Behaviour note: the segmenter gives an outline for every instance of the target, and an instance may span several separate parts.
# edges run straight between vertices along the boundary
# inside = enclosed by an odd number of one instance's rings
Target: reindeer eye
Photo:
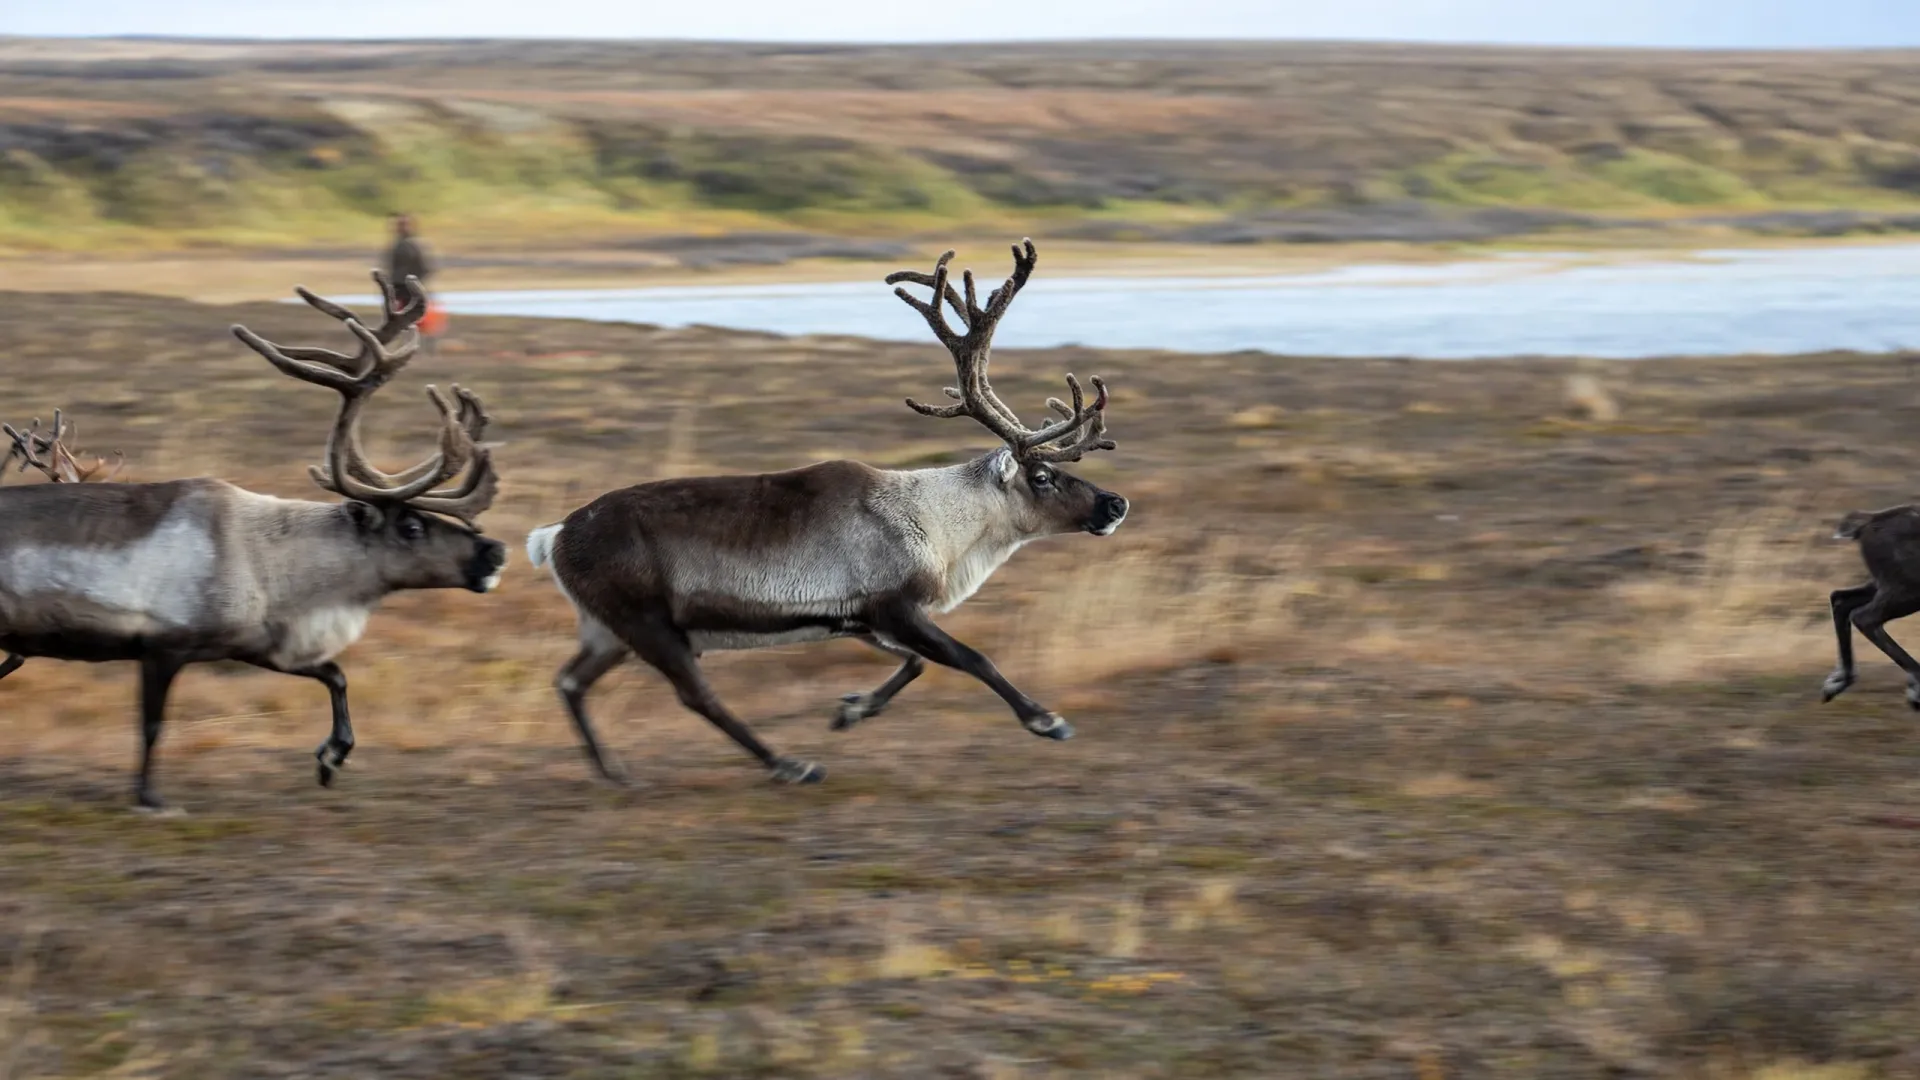
[[[398,525],[398,530],[403,538],[409,540],[417,540],[423,537],[425,532],[424,524],[418,519],[413,517],[402,518]]]
[[[1054,477],[1050,470],[1044,469],[1037,469],[1030,474],[1030,483],[1036,488],[1046,488],[1052,485]]]

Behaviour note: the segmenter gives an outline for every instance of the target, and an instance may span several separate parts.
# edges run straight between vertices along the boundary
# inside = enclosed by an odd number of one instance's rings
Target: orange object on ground
[[[426,311],[419,324],[421,331],[425,334],[431,336],[438,336],[445,331],[448,319],[445,309],[436,303],[429,300]]]

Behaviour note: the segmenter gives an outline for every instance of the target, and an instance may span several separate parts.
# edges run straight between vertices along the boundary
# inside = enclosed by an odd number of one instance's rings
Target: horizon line
[[[899,48],[1155,45],[1256,48],[1261,46],[1376,47],[1510,51],[1768,54],[1781,55],[1806,54],[1889,53],[1920,51],[1920,42],[1885,45],[1808,45],[1802,46],[1596,43],[1491,41],[1420,38],[1280,37],[1246,37],[1242,38],[1123,35],[1106,37],[1048,36],[1025,38],[890,39],[678,37],[541,35],[448,36],[432,35],[382,36],[224,36],[154,33],[70,33],[24,34],[0,32],[0,42],[156,42],[211,45],[412,45],[445,46],[518,43],[628,45],[668,45],[854,49]]]

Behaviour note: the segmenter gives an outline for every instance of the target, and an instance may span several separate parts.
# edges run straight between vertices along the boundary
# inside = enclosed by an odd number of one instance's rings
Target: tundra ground
[[[347,657],[361,748],[333,790],[314,786],[311,751],[327,730],[325,693],[303,680],[206,666],[182,678],[161,753],[160,785],[186,816],[145,818],[128,810],[135,745],[132,670],[32,661],[0,689],[0,1077],[1285,1076],[1291,1077],[1920,1076],[1920,729],[1892,665],[1862,641],[1860,684],[1824,707],[1817,688],[1834,661],[1826,591],[1865,580],[1854,552],[1826,538],[1841,512],[1905,499],[1920,386],[1897,358],[1839,355],[1604,363],[1352,361],[1063,349],[996,356],[1000,395],[1035,412],[1066,370],[1109,379],[1117,450],[1082,466],[1137,507],[1115,538],[1065,537],[1026,549],[948,625],[1081,731],[1065,745],[1027,736],[987,690],[954,673],[931,672],[884,716],[841,735],[827,730],[837,696],[883,680],[888,661],[849,643],[709,659],[720,692],[778,748],[824,761],[826,784],[780,789],[642,668],[606,680],[593,706],[638,786],[618,791],[593,781],[548,682],[571,648],[571,613],[516,549],[525,532],[606,488],[680,472],[769,469],[842,454],[889,466],[945,462],[990,445],[970,422],[919,418],[898,399],[932,394],[952,370],[934,345],[463,317],[448,350],[417,362],[372,410],[371,442],[395,462],[427,444],[426,381],[475,386],[493,410],[505,491],[486,524],[517,552],[497,595],[408,595],[386,605]],[[14,421],[66,407],[87,450],[125,450],[138,480],[211,473],[282,495],[308,494],[333,398],[277,375],[225,332],[238,319],[279,340],[332,342],[335,326],[298,306],[219,308],[127,294],[0,294],[0,413]]]

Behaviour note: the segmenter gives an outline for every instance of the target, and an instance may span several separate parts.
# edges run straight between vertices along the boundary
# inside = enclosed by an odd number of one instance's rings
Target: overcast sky
[[[464,37],[497,36],[680,38],[780,41],[916,41],[1120,37],[1303,38],[1719,47],[1863,47],[1920,45],[1920,0],[958,0],[429,0],[340,0],[288,3],[283,0],[0,0],[0,34],[83,35],[156,34],[233,37]]]

